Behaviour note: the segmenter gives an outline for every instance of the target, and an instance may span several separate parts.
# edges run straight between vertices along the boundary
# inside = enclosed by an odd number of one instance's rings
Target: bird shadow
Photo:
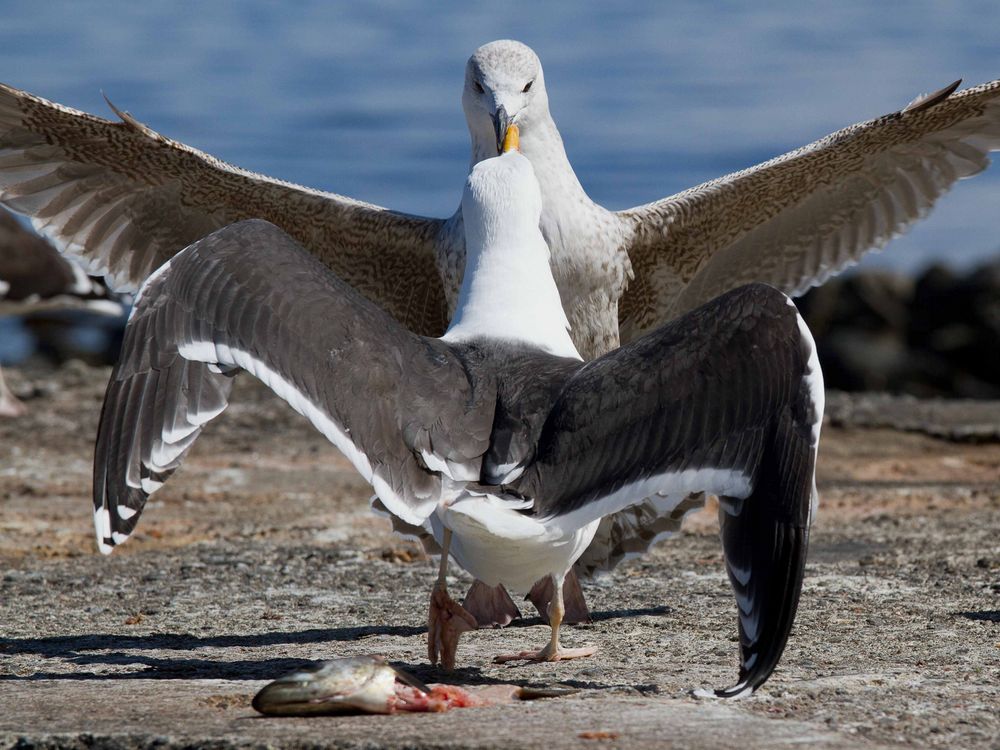
[[[45,656],[61,656],[72,652],[114,649],[145,650],[191,650],[201,648],[258,647],[275,645],[354,641],[373,636],[413,636],[426,632],[426,628],[421,626],[370,625],[340,628],[318,628],[295,631],[276,631],[252,634],[201,636],[190,634],[153,634],[141,636],[114,634],[88,634],[73,636],[55,636],[40,638],[0,639],[0,653],[9,654],[29,653]]]
[[[611,620],[645,616],[663,616],[673,612],[669,606],[653,606],[655,607],[632,608],[625,608],[610,610],[590,611],[590,622],[573,624],[585,627],[594,623]],[[536,626],[545,624],[539,615],[527,617],[520,617],[504,627],[509,629]]]
[[[0,675],[0,681],[159,679],[202,679],[255,680],[268,679],[316,664],[315,660],[299,658],[276,658],[246,659],[177,657],[141,653],[145,651],[192,651],[208,648],[237,648],[244,649],[289,644],[313,644],[353,642],[376,636],[411,637],[427,633],[424,626],[368,625],[352,627],[279,631],[251,634],[201,636],[190,634],[123,635],[110,633],[28,638],[0,638],[0,655],[32,654],[83,667],[134,667],[126,672],[110,672],[100,669],[39,671],[28,675],[9,673]],[[423,680],[473,685],[516,684],[527,688],[540,686],[530,675],[512,675],[502,680],[485,674],[475,666],[448,671],[426,664],[393,663]],[[667,614],[670,610],[668,606],[592,612],[592,622],[628,617]],[[621,686],[589,682],[563,683],[591,690]],[[539,616],[516,621],[508,627],[526,627],[543,624]]]
[[[112,634],[91,634],[34,638],[0,638],[0,655],[32,654],[81,665],[139,665],[145,668],[126,673],[78,672],[38,672],[30,675],[0,674],[0,680],[86,679],[265,679],[312,664],[311,659],[275,658],[252,660],[227,660],[184,658],[163,658],[134,653],[145,651],[191,651],[204,648],[251,648],[287,644],[315,644],[357,641],[374,636],[414,636],[426,632],[425,627],[374,625],[343,628],[314,629],[234,635],[200,636],[189,634],[154,634],[139,636]]]
[[[984,621],[1000,623],[1000,610],[984,610],[980,611],[966,611],[956,613],[958,616],[975,621]]]
[[[62,662],[84,667],[90,666],[105,668],[68,671],[41,671],[26,675],[0,674],[0,682],[28,682],[48,680],[70,681],[111,680],[215,680],[246,681],[273,680],[290,673],[318,665],[323,661],[298,658],[272,658],[247,660],[188,658],[169,658],[116,651],[97,653],[78,653],[46,654],[50,656],[62,656]],[[550,685],[529,675],[506,675],[502,678],[485,674],[478,666],[449,670],[425,663],[415,663],[392,661],[391,665],[416,677],[424,683],[443,683],[466,686],[481,686],[507,684],[527,688],[544,688]],[[607,685],[591,681],[567,680],[559,682],[561,686],[582,689],[602,689],[621,688],[621,685]],[[132,667],[128,672],[108,672],[107,667]]]

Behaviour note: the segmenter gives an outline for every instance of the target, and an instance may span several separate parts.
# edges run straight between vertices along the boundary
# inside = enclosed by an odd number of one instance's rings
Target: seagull
[[[66,259],[48,242],[23,227],[13,215],[0,208],[0,315],[20,315],[47,310],[68,309],[84,309],[104,315],[120,316],[124,306],[97,280],[88,278],[77,264]],[[23,415],[27,410],[7,386],[0,368],[0,417],[14,417]]]
[[[922,218],[954,183],[987,167],[989,151],[1000,148],[1000,80],[955,93],[958,82],[913,100],[901,110],[844,129],[768,161],[653,202],[623,211],[610,211],[590,200],[575,174],[550,111],[542,64],[533,50],[518,41],[499,40],[478,48],[466,63],[462,103],[471,139],[470,167],[497,154],[510,124],[519,125],[522,154],[531,161],[542,192],[541,231],[551,251],[550,265],[579,354],[591,360],[744,283],[763,281],[794,297],[827,279]],[[457,307],[466,261],[467,235],[461,209],[447,219],[414,216],[246,171],[160,134],[109,102],[119,121],[109,121],[0,84],[0,202],[32,217],[35,226],[119,290],[134,291],[152,271],[185,247],[217,229],[242,219],[263,218],[281,227],[344,280],[417,334],[441,336]],[[684,514],[702,505],[698,497],[665,515],[654,498],[604,519],[588,552],[577,562],[581,574],[604,573],[678,530]],[[467,599],[482,621],[503,625],[519,612],[505,592],[474,585]],[[574,575],[567,581],[573,620],[587,620],[587,610]],[[552,588],[544,581],[530,595],[544,619]],[[394,517],[393,527],[432,542],[426,534]]]
[[[436,339],[411,332],[337,276],[281,229],[263,220],[244,220],[196,242],[155,270],[140,289],[106,393],[95,450],[94,517],[99,549],[108,554],[132,534],[147,499],[175,471],[205,424],[225,410],[235,373],[249,371],[301,413],[347,457],[391,514],[430,533],[443,551],[429,611],[428,656],[452,668],[460,634],[477,623],[446,591],[446,575],[450,558],[486,585],[525,591],[541,578],[550,578],[555,592],[548,609],[551,637],[542,648],[502,655],[496,659],[547,661],[588,656],[595,648],[565,648],[560,640],[563,580],[606,516],[655,496],[665,509],[700,491],[720,496],[721,540],[738,607],[741,665],[737,684],[708,694],[731,698],[751,693],[772,674],[787,640],[801,590],[810,523],[816,500],[815,465],[824,398],[822,376],[811,335],[788,297],[764,283],[742,286],[593,361],[584,361],[572,339],[539,222],[544,200],[530,160],[517,151],[517,125],[510,126],[499,156],[480,161],[470,172],[462,198],[468,263],[453,318],[444,334]]]

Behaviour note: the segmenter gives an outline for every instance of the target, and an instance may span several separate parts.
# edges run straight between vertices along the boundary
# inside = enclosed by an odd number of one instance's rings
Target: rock
[[[885,391],[922,397],[950,397],[984,399],[1000,399],[1000,258],[962,275],[941,266],[932,266],[915,281],[884,271],[864,271],[836,278],[796,301],[814,335],[828,388],[847,391]]]

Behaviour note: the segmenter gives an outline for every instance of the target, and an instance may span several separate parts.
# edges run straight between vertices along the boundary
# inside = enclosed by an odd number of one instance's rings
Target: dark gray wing
[[[246,171],[162,135],[115,108],[120,121],[108,121],[0,83],[0,202],[31,217],[35,227],[81,263],[89,273],[107,276],[113,289],[134,292],[151,272],[189,244],[226,225],[243,219],[262,218],[284,228],[344,280],[415,332],[440,336],[447,324],[447,305],[438,265],[438,236],[444,221],[394,212],[343,196],[310,189]]]
[[[652,497],[661,501],[664,515],[696,491],[720,495],[725,512],[721,514],[723,550],[739,608],[742,665],[739,685],[717,694],[731,696],[755,689],[769,677],[785,645],[801,587],[814,487],[815,458],[823,404],[822,380],[812,339],[788,298],[772,288],[760,284],[739,288],[630,344],[582,367],[566,386],[542,430],[534,463],[512,487],[536,502],[537,512],[574,528]]]
[[[370,483],[388,509],[410,523],[419,523],[432,511],[441,491],[441,471],[457,479],[478,479],[482,453],[488,448],[495,396],[487,379],[473,387],[462,363],[444,343],[414,335],[332,273],[279,228],[254,219],[227,227],[190,246],[153,274],[140,291],[106,395],[97,438],[94,479],[95,522],[102,551],[108,552],[132,532],[146,498],[174,471],[204,425],[226,407],[232,376],[239,368],[253,373],[307,418],[340,449]]]
[[[989,164],[989,152],[1000,148],[1000,80],[955,93],[957,83],[915,101],[901,111],[851,126],[761,164],[699,185],[670,197],[619,213],[634,230],[627,247],[634,276],[619,302],[620,340],[628,341],[736,286],[754,281],[767,282],[789,294],[798,295],[858,261],[869,250],[880,247],[928,213],[939,198],[958,180],[978,173]]]

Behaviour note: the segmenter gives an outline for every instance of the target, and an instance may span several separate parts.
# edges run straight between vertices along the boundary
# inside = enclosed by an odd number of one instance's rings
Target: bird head
[[[467,243],[474,248],[487,242],[523,242],[528,239],[542,241],[538,228],[542,204],[540,188],[530,161],[520,153],[520,133],[518,125],[512,124],[505,131],[501,147],[502,155],[481,161],[473,167],[467,180],[462,205]]]
[[[525,132],[531,130],[532,122],[548,115],[548,104],[541,64],[536,54],[524,44],[511,40],[499,40],[484,45],[475,51],[467,63],[463,100],[463,105],[473,142],[475,161],[502,153],[504,140],[510,126],[516,124]]]

